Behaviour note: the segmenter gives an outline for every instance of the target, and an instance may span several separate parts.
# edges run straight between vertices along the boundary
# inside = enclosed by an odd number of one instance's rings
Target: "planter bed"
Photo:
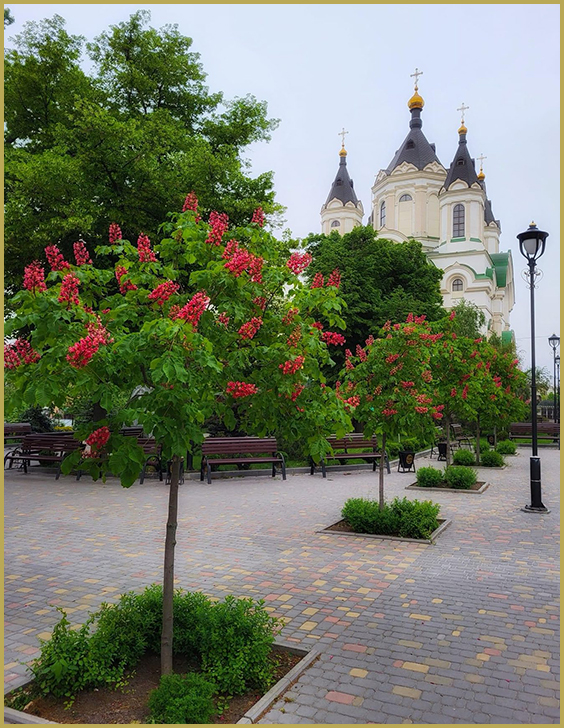
[[[419,491],[440,492],[455,492],[479,494],[483,493],[491,484],[487,482],[479,481],[468,489],[447,487],[447,485],[435,487],[428,487],[418,486],[416,482],[406,487],[406,489]]]
[[[428,539],[411,538],[399,536],[359,533],[349,530],[350,527],[345,520],[341,520],[324,529],[316,532],[324,534],[333,534],[341,536],[350,536],[374,539],[383,539],[421,543],[433,544],[438,536],[442,534],[451,523],[451,519],[438,518],[439,527],[433,531]],[[431,490],[428,487],[424,490]]]
[[[57,723],[103,724],[119,724],[144,723],[148,714],[147,701],[149,692],[158,686],[160,677],[160,656],[152,653],[147,653],[141,659],[132,677],[123,689],[112,690],[105,688],[79,693],[70,709],[65,709],[63,699],[56,699],[49,696],[36,698],[24,706],[28,713],[5,707],[4,724]],[[235,696],[228,701],[229,707],[214,718],[212,722],[221,724],[254,723],[319,655],[318,650],[307,651],[280,643],[274,643],[271,655],[281,661],[275,675],[277,682],[262,697],[260,691],[252,690],[240,696]],[[196,667],[185,658],[174,656],[175,672],[184,673],[192,670]],[[29,681],[26,685],[8,693],[6,697],[32,687],[33,681]]]

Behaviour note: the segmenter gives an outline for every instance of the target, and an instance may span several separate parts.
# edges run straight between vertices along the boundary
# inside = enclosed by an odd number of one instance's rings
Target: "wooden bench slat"
[[[200,480],[204,481],[204,471],[207,470],[207,482],[211,485],[211,466],[224,464],[273,463],[272,475],[275,476],[275,467],[278,462],[281,466],[283,480],[286,480],[284,456],[278,452],[278,446],[275,438],[262,438],[250,436],[244,437],[210,437],[205,439],[202,444],[202,457],[200,473]],[[249,457],[251,453],[262,454],[262,457]],[[270,456],[264,456],[268,452]],[[214,459],[213,455],[219,456]]]

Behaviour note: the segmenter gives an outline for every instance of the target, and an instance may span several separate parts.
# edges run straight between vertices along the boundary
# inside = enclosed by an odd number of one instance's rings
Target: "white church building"
[[[462,123],[458,131],[459,141],[450,166],[445,167],[438,158],[434,144],[429,143],[422,131],[422,111],[424,104],[416,83],[414,94],[408,103],[411,117],[407,135],[388,166],[378,172],[372,191],[371,211],[368,220],[380,237],[400,242],[413,238],[420,242],[429,260],[444,271],[441,287],[445,308],[449,308],[462,298],[475,304],[485,315],[487,332],[494,332],[506,340],[511,340],[510,313],[514,305],[514,286],[512,257],[510,252],[499,252],[501,225],[494,217],[491,203],[487,196],[484,172],[477,173],[468,149],[464,112],[468,107],[461,106]],[[338,171],[326,201],[321,210],[322,233],[327,234],[337,229],[343,235],[362,223],[364,214],[362,202],[358,199],[348,172],[344,133]]]

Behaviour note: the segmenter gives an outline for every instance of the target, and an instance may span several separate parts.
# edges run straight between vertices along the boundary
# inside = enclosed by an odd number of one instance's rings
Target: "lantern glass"
[[[535,258],[539,247],[540,243],[539,239],[535,236],[536,237],[531,237],[524,240],[522,244],[528,258]]]

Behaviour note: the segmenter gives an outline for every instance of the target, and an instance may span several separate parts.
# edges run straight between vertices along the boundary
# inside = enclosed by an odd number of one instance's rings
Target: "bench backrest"
[[[275,438],[262,438],[250,437],[228,437],[206,438],[202,444],[202,455],[225,455],[269,453],[278,451],[277,442]]]
[[[549,422],[539,422],[537,425],[537,433],[554,434],[558,434],[560,429],[559,423]],[[529,434],[532,432],[532,423],[512,423],[510,426],[510,432],[516,434],[522,433]]]
[[[73,438],[71,433],[32,433],[23,436],[21,447],[23,451],[31,450],[35,450],[72,451],[83,447],[83,443]]]
[[[4,435],[18,435],[32,432],[31,423],[25,422],[23,423],[4,423]]]
[[[326,438],[328,442],[334,450],[343,449],[347,450],[356,449],[362,449],[374,451],[378,450],[379,448],[377,439],[375,435],[368,439],[361,433],[351,433],[342,438],[338,438],[335,436],[330,436]]]
[[[143,426],[125,426],[121,428],[120,433],[121,435],[126,436],[141,437],[143,434]]]
[[[156,455],[160,457],[162,450],[162,445],[158,444],[154,438],[148,437],[137,437],[137,444],[142,448],[144,453],[148,455]]]

